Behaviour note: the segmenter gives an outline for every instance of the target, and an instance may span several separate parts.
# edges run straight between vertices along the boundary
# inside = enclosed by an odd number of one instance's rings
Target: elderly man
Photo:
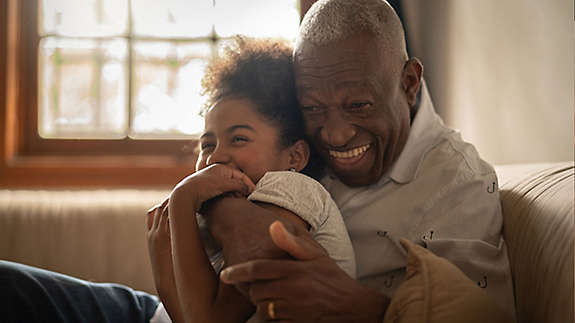
[[[327,0],[314,3],[303,20],[294,53],[298,95],[306,123],[307,134],[330,168],[322,182],[332,195],[343,215],[356,253],[358,281],[352,280],[311,244],[283,230],[271,230],[272,239],[278,246],[291,254],[296,260],[257,260],[233,266],[222,272],[221,279],[229,283],[251,283],[250,297],[262,316],[297,321],[381,321],[391,296],[404,279],[406,261],[405,252],[398,242],[398,238],[406,238],[451,261],[490,295],[509,315],[514,316],[514,300],[505,244],[502,238],[502,219],[496,175],[492,167],[481,159],[472,145],[462,141],[458,133],[444,126],[434,109],[422,77],[422,65],[418,60],[407,56],[403,28],[393,9],[383,0]],[[217,217],[212,232],[221,240],[239,241],[237,237],[223,234],[217,227],[218,222],[242,221],[234,216]]]

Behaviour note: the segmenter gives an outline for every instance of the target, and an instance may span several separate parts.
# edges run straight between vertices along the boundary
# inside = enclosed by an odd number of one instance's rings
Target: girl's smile
[[[280,170],[286,170],[290,168],[289,159],[290,161],[289,150],[281,148],[279,142],[279,133],[276,127],[269,121],[260,116],[251,100],[237,97],[232,97],[219,100],[206,114],[204,131],[200,138],[201,149],[196,168],[198,170],[215,163],[221,163],[243,171],[255,184],[267,171]]]

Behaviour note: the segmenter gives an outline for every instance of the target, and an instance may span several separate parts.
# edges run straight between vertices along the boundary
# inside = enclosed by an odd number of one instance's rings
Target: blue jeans
[[[20,264],[0,260],[0,322],[148,322],[152,316],[158,304],[158,299],[154,296],[118,284],[98,283],[93,283],[57,273]]]

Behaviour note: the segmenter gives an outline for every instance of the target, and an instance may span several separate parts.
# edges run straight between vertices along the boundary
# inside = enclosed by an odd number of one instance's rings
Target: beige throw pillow
[[[405,239],[401,239],[402,246],[407,250],[408,254],[406,279],[393,296],[385,316],[384,323],[398,322],[405,323],[433,323],[437,322],[448,323],[462,322],[469,323],[485,323],[512,322],[499,306],[492,301],[485,292],[474,283],[460,270],[454,265],[445,259],[438,257],[428,250]]]

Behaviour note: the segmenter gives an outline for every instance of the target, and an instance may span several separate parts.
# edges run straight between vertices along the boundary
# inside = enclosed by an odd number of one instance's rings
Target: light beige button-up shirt
[[[459,133],[446,127],[435,112],[425,84],[423,83],[418,111],[413,122],[407,143],[395,164],[377,183],[366,187],[350,188],[331,175],[325,176],[321,181],[332,195],[342,214],[355,250],[357,266],[357,276],[359,281],[391,297],[404,278],[406,255],[398,240],[403,237],[424,246],[436,254],[451,261],[490,295],[501,307],[514,316],[514,298],[506,246],[502,237],[502,217],[496,173],[491,166],[480,158],[473,145],[462,141]]]

